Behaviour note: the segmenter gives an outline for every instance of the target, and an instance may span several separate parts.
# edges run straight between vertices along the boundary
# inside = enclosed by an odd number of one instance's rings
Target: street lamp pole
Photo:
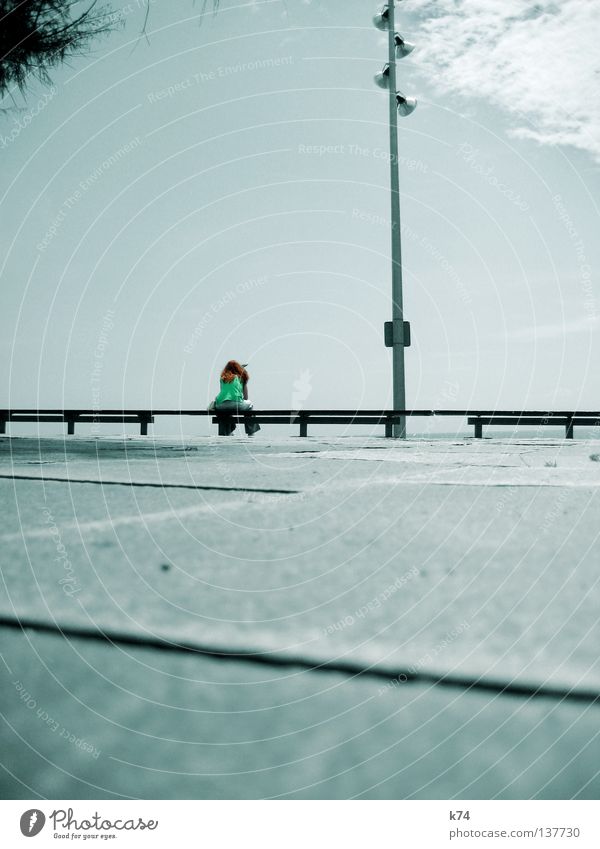
[[[406,407],[405,372],[405,347],[410,346],[410,325],[404,319],[399,182],[398,161],[398,115],[409,116],[418,105],[414,98],[405,96],[396,89],[396,60],[411,53],[415,45],[405,41],[395,29],[395,0],[390,0],[373,20],[379,30],[388,30],[388,62],[375,79],[378,86],[388,89],[389,105],[391,228],[392,290],[392,322],[385,322],[384,331],[385,345],[392,348],[393,409],[405,411]],[[392,435],[397,438],[406,438],[406,418],[403,414],[392,428]]]
[[[388,18],[389,104],[390,159],[391,219],[392,298],[392,364],[393,406],[394,410],[402,410],[406,409],[403,292],[400,216],[399,176],[398,167],[398,116],[396,95],[395,16],[395,0],[390,0]],[[393,437],[398,438],[406,438],[406,417],[402,416],[398,424],[393,425]]]

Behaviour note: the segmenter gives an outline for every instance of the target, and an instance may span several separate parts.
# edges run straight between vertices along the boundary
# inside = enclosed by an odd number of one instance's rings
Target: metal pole
[[[406,409],[403,325],[402,261],[401,250],[400,209],[398,162],[398,117],[396,96],[395,7],[395,0],[390,0],[388,18],[389,105],[390,156],[391,220],[392,293],[392,310],[393,332],[392,360],[393,402],[394,411]],[[402,416],[398,424],[393,424],[393,437],[398,438],[406,438],[406,418]]]

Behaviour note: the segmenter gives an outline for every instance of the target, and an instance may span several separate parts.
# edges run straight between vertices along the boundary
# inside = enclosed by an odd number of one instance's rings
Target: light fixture
[[[373,18],[373,22],[375,27],[380,30],[386,30],[388,26],[389,14],[389,5],[387,4],[382,7],[381,11],[376,14]]]
[[[373,18],[373,22],[376,28],[381,30],[385,30],[388,28],[389,16],[389,3],[386,3],[382,8]],[[401,0],[395,0],[395,2],[399,2]]]
[[[401,92],[397,91],[396,94],[397,109],[400,116],[405,117],[409,115],[416,109],[417,101],[415,97],[405,97]]]
[[[388,62],[383,67],[382,71],[374,76],[374,80],[377,86],[383,89],[389,88],[389,79],[390,67]]]
[[[414,50],[415,46],[413,43],[406,41],[396,32],[394,36],[395,43],[396,49],[396,58],[403,58],[410,54]]]

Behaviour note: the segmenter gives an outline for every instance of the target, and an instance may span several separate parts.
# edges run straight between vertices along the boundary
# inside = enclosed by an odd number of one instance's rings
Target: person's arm
[[[248,401],[248,392],[247,385],[249,378],[248,373],[244,367],[241,377],[241,381],[243,386],[243,399]]]

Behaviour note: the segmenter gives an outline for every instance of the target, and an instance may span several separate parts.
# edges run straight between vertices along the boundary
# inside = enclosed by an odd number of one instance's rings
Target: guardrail
[[[384,425],[385,436],[392,437],[392,425],[397,423],[400,416],[413,417],[466,417],[468,425],[473,425],[475,438],[483,438],[483,426],[527,426],[531,427],[560,426],[565,428],[565,438],[573,439],[575,426],[600,427],[600,411],[516,411],[494,410],[351,410],[318,409],[312,410],[255,410],[251,413],[260,424],[298,425],[300,437],[307,437],[309,424],[331,424]],[[154,424],[156,416],[187,416],[196,417],[211,416],[212,422],[218,425],[221,433],[226,430],[220,426],[226,421],[243,422],[244,413],[217,412],[212,410],[167,409],[97,410],[69,408],[59,409],[36,409],[13,408],[0,410],[0,434],[6,434],[6,423],[27,422],[61,422],[67,424],[67,435],[75,434],[75,425],[79,423],[129,423],[140,424],[140,435],[148,435],[148,425]]]

